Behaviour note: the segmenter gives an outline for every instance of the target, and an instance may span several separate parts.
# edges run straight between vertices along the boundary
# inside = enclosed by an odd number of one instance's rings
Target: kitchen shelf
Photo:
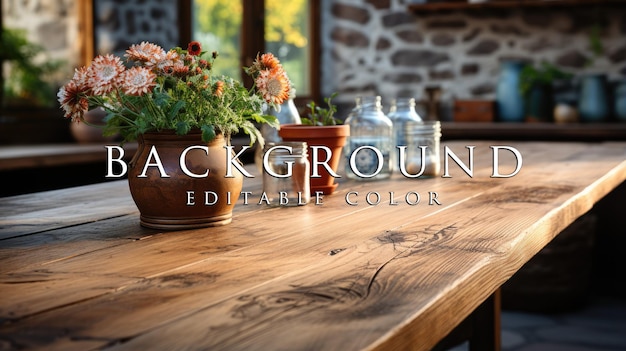
[[[577,123],[567,124],[545,123],[518,123],[496,122],[492,123],[476,122],[442,122],[442,139],[447,140],[457,140],[461,139],[476,140],[532,140],[555,141],[622,141],[626,140],[626,123]]]

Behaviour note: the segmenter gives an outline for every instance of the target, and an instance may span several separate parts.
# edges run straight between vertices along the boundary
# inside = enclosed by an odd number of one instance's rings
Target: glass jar
[[[405,124],[409,121],[414,121],[420,123],[424,121],[415,110],[416,103],[414,98],[398,98],[393,100],[388,116],[392,123],[393,127],[393,148],[391,155],[391,165],[392,171],[396,171],[398,168],[398,150],[395,146],[406,146],[407,142],[404,135]]]
[[[267,113],[276,117],[281,125],[288,124],[301,124],[301,118],[294,102],[295,94],[295,90],[291,90],[289,99],[284,102],[280,107],[280,111],[270,107]],[[278,131],[277,129],[266,124],[262,124],[260,128],[261,133],[266,143],[279,142],[283,139],[278,135]],[[256,147],[255,152],[255,163],[260,173],[263,172],[262,166],[263,158],[263,148],[259,147]]]
[[[400,170],[404,176],[411,178],[422,177],[434,177],[440,175],[440,148],[441,126],[439,121],[427,121],[423,122],[409,121],[405,124],[404,133],[407,142],[407,146],[405,152],[400,151]]]
[[[310,165],[308,159],[308,147],[306,142],[289,142],[284,141],[275,143],[271,142],[266,144],[264,150],[263,162],[265,166],[263,174],[263,191],[268,200],[269,206],[297,206],[306,205],[310,200]]]
[[[350,126],[350,134],[347,144],[344,148],[346,159],[346,176],[351,179],[362,180],[383,179],[391,176],[391,155],[393,147],[392,134],[392,122],[382,111],[381,96],[369,96],[356,99],[356,106],[344,123]]]

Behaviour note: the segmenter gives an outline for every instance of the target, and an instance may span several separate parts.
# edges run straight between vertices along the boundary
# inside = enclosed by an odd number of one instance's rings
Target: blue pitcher
[[[607,120],[610,112],[610,108],[607,81],[606,75],[602,74],[591,74],[583,77],[581,83],[581,91],[578,109],[579,109],[580,120],[583,122],[602,122]]]
[[[500,74],[496,92],[496,101],[499,120],[505,122],[523,122],[525,118],[525,104],[524,99],[520,90],[520,75],[525,63],[519,61],[504,61],[501,65]]]

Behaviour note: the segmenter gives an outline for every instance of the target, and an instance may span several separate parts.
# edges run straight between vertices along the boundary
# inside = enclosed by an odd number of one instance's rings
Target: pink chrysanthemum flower
[[[165,56],[165,51],[159,46],[145,41],[141,43],[133,45],[127,50],[125,56],[129,60],[142,62],[146,62],[157,61]]]
[[[82,120],[84,114],[88,109],[89,107],[87,99],[81,95],[83,91],[74,80],[70,80],[66,85],[61,88],[57,94],[58,100],[64,112],[64,116],[71,119],[74,122]]]
[[[87,91],[86,90],[90,89],[89,80],[89,76],[90,72],[89,68],[82,66],[84,67],[77,68],[72,79],[75,83],[78,88],[78,89]]]
[[[89,85],[92,87],[93,95],[103,95],[110,92],[115,88],[115,84],[119,75],[125,70],[125,68],[119,57],[110,54],[103,56],[99,56],[94,59],[89,72]]]
[[[161,59],[154,62],[157,72],[161,72],[167,74],[165,75],[170,75],[175,72],[175,66],[185,66],[184,62],[178,53],[174,51],[170,50]]]
[[[289,97],[290,85],[289,80],[285,72],[280,66],[271,70],[264,70],[260,71],[258,76],[255,81],[255,83],[261,95],[266,102],[278,105],[282,104]]]
[[[124,93],[128,95],[141,96],[149,92],[156,84],[156,75],[148,69],[141,67],[133,67],[120,74],[120,83]]]

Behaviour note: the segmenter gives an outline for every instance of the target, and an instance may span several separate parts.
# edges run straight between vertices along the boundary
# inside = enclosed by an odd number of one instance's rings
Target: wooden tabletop
[[[244,191],[251,191],[247,206],[240,197],[232,223],[222,227],[172,232],[161,232],[140,227],[138,215],[125,180],[0,199],[0,348],[60,350],[108,349],[113,350],[427,350],[432,348],[556,235],[626,179],[626,143],[470,142],[457,141],[443,143],[468,164],[468,145],[475,146],[473,178],[452,161],[449,166],[450,178],[408,179],[396,174],[389,180],[364,182],[342,180],[337,193],[323,197],[322,204],[288,208],[272,208],[257,204],[262,189],[260,177],[244,180]],[[524,156],[520,173],[510,178],[492,178],[492,148],[495,144],[512,146]],[[512,172],[516,162],[511,152],[500,150],[500,173]],[[381,194],[381,204],[371,206],[366,203],[367,192]],[[406,194],[420,193],[421,203],[411,206],[404,201]],[[429,193],[437,193],[440,204],[428,204]],[[346,194],[358,202],[355,207],[347,204]]]

